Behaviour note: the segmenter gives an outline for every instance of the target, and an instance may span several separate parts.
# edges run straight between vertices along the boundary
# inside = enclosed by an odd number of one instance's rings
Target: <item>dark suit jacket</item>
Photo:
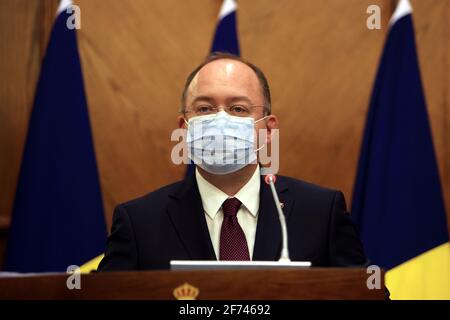
[[[108,239],[106,252],[98,271],[160,269],[168,269],[170,260],[217,260],[209,234],[195,176],[193,173],[183,181],[169,185],[140,198],[117,206],[114,213],[111,233]],[[276,186],[280,201],[285,204],[283,210],[287,220],[290,256],[292,261],[311,261],[314,266],[359,266],[367,264],[358,234],[348,215],[343,194],[338,191],[327,189],[292,178],[277,176]],[[253,260],[279,260],[281,246],[281,230],[276,208],[269,187],[262,178],[261,183],[259,211],[254,249]]]

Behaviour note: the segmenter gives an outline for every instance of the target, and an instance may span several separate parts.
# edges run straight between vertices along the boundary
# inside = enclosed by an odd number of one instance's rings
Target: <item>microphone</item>
[[[282,248],[280,257],[279,262],[287,262],[291,261],[289,257],[288,242],[288,237],[286,220],[282,210],[281,206],[275,187],[276,176],[271,174],[265,175],[265,181],[270,187],[272,194],[278,213],[282,234]]]

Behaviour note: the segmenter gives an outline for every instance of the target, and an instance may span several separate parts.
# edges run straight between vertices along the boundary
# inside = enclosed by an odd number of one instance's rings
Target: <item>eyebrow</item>
[[[192,102],[193,105],[195,102],[202,101],[212,102],[215,100],[211,97],[207,96],[197,96],[197,98],[196,96]]]
[[[226,100],[229,100],[229,103],[233,103],[237,101],[245,101],[251,104],[252,103],[251,99],[246,96],[235,96]],[[199,101],[204,101],[209,102],[211,103],[215,101],[215,99],[209,96],[196,96],[192,102],[193,104]]]
[[[243,101],[245,101],[251,104],[252,104],[252,103],[251,99],[245,96],[237,96],[232,98],[231,97],[230,102]]]

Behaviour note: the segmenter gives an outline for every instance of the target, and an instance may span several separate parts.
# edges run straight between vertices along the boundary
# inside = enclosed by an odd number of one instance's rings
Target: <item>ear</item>
[[[266,139],[267,143],[271,143],[272,137],[272,130],[274,129],[278,129],[279,127],[279,123],[278,118],[274,115],[268,115],[266,119],[267,136]]]
[[[187,128],[186,123],[184,116],[180,115],[177,118],[178,126],[179,128],[183,128],[185,129]]]

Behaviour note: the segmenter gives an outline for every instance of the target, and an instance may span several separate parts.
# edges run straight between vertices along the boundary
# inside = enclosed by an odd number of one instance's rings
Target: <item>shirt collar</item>
[[[211,219],[214,219],[221,207],[223,203],[229,196],[225,193],[207,181],[199,172],[196,167],[195,174],[199,191],[202,201],[203,207],[205,211]],[[234,195],[246,208],[252,216],[256,217],[259,209],[260,185],[260,169],[258,165],[249,181]]]

